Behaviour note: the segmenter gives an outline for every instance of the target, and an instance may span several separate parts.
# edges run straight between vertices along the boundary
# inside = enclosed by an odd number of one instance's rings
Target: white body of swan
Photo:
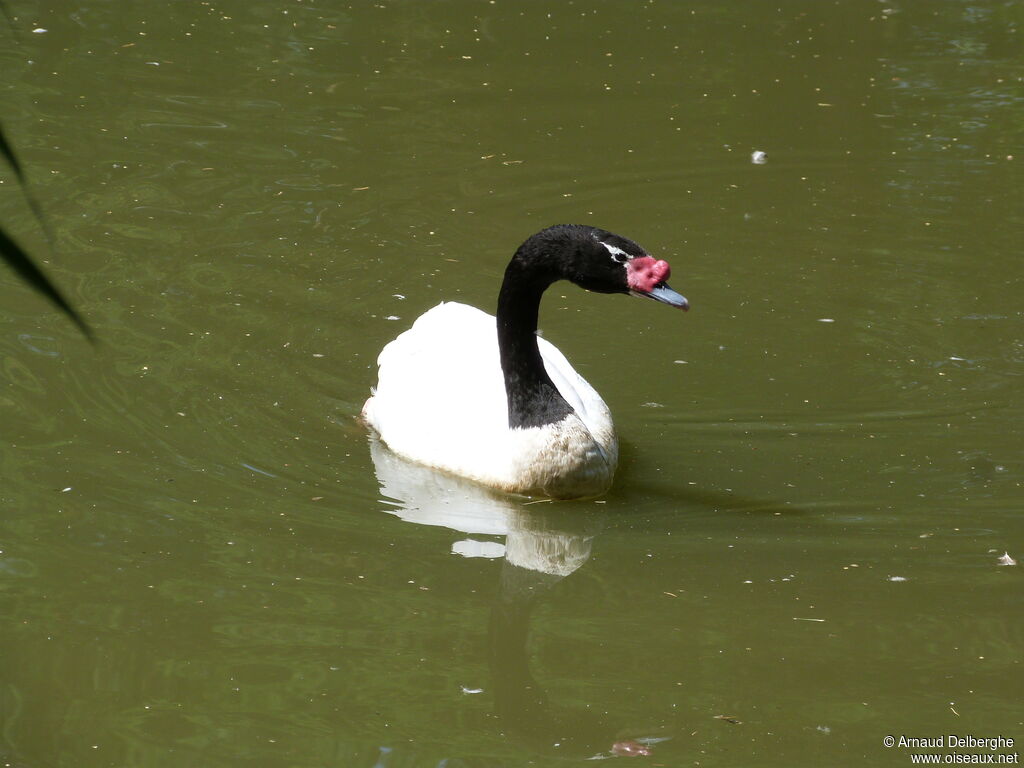
[[[536,427],[510,427],[504,377],[500,363],[495,317],[465,304],[451,302],[439,304],[419,317],[413,326],[384,347],[378,358],[379,374],[377,387],[362,409],[362,416],[392,451],[406,458],[504,491],[567,498],[592,496],[604,492],[610,485],[618,460],[618,447],[609,408],[591,385],[577,373],[557,347],[541,338],[536,339],[545,370],[573,412],[557,422]]]

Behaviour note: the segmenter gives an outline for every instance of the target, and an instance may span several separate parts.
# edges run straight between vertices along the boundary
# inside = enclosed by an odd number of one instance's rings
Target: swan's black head
[[[688,301],[665,283],[671,273],[668,263],[654,258],[633,241],[599,228],[583,225],[556,225],[543,230],[530,238],[520,247],[513,262],[518,262],[549,283],[559,279],[567,279],[587,290],[602,293],[626,293],[650,298],[686,310]]]

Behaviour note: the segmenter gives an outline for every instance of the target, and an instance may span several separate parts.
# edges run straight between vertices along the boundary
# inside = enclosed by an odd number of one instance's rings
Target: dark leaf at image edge
[[[96,342],[91,329],[82,317],[75,311],[56,287],[46,276],[23,249],[0,227],[0,254],[3,258],[21,277],[38,291],[45,295],[71,319],[91,342]]]

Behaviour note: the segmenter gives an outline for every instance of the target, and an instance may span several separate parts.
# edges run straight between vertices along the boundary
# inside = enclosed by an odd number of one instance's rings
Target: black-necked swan
[[[498,299],[497,318],[462,303],[444,302],[422,314],[411,327],[385,346],[378,359],[378,384],[362,409],[362,417],[394,452],[410,460],[465,477],[506,492],[564,498],[599,496],[609,488],[618,460],[618,446],[609,409],[593,387],[578,374],[555,346],[536,335],[540,300],[549,285],[564,278],[589,291],[647,297],[686,310],[687,300],[665,284],[671,268],[630,240],[598,228],[581,225],[555,225],[532,236],[520,246],[507,266]]]

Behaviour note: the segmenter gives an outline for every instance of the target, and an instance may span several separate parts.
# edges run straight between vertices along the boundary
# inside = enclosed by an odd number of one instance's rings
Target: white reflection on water
[[[498,494],[471,482],[402,459],[383,446],[377,438],[370,437],[370,451],[385,504],[393,505],[385,510],[407,522],[448,528],[471,536],[452,543],[452,552],[467,557],[504,558],[513,565],[541,573],[564,577],[581,567],[590,556],[593,539],[602,527],[603,516],[578,508],[570,515],[556,514],[557,523],[548,512],[548,503],[525,506],[522,498]],[[504,537],[504,542],[478,539],[473,536]]]

